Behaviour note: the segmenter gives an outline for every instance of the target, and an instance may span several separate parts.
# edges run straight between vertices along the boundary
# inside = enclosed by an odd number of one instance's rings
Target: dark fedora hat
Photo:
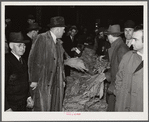
[[[22,33],[20,32],[10,32],[9,37],[9,42],[18,43],[28,43],[29,41],[30,40],[25,40]]]
[[[42,29],[41,28],[38,24],[39,23],[32,23],[31,25],[30,23],[27,29],[27,31],[38,30]]]
[[[124,25],[124,28],[134,28],[135,26],[135,22],[131,20],[127,20]]]
[[[104,32],[105,35],[109,35],[112,34],[110,35],[114,34],[118,34],[119,35],[123,33],[123,32],[120,31],[120,25],[116,24],[117,25],[110,25],[107,31]]]
[[[66,27],[64,18],[60,16],[55,16],[57,17],[52,17],[50,20],[50,24],[47,25],[51,28],[54,27]]]

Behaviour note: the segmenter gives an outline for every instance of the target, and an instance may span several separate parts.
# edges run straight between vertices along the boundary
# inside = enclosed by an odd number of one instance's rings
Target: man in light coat
[[[115,110],[118,111],[135,111],[143,112],[143,43],[144,45],[143,36],[143,27],[141,26],[137,26],[134,30],[133,37],[132,35],[133,40],[132,44],[133,44],[134,51],[130,51],[124,55],[124,56],[119,66],[119,70],[116,76],[116,89],[114,93],[115,93],[116,97],[116,103]]]

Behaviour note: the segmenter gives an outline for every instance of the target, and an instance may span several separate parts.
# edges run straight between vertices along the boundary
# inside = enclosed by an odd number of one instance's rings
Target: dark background
[[[143,6],[65,6],[59,5],[61,6],[5,6],[5,15],[11,18],[13,22],[23,24],[25,21],[26,23],[27,16],[28,14],[32,14],[35,16],[36,20],[41,26],[45,26],[50,23],[50,19],[51,17],[59,15],[64,17],[66,25],[70,24],[79,26],[81,25],[86,26],[92,28],[94,28],[98,18],[99,20],[100,18],[100,26],[108,27],[110,23],[117,23],[121,25],[121,28],[123,28],[123,25],[125,21],[129,19],[133,20],[136,24],[140,24],[143,23]]]

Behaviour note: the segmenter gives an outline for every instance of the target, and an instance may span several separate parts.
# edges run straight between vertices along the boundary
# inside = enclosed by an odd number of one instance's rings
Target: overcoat
[[[108,102],[108,106],[107,111],[114,111],[115,107],[115,97],[113,93],[114,89],[115,89],[115,85],[116,73],[117,73],[119,64],[124,54],[129,51],[129,49],[125,43],[123,41],[121,37],[120,37],[116,40],[114,40],[116,41],[112,43],[111,48],[108,49],[108,51],[110,62],[110,70],[108,72],[110,82],[111,82],[108,88],[108,91],[106,91],[112,95],[107,95]],[[112,94],[110,93],[111,91],[112,93]]]
[[[118,111],[143,111],[143,68],[135,72],[135,71],[141,62],[143,58],[134,51],[129,51],[131,52],[126,53],[123,58],[119,66],[119,70],[116,76],[116,93],[115,91],[116,97],[116,103],[115,110]]]
[[[119,37],[115,42],[114,41],[115,45],[111,51],[112,45],[111,48],[108,50],[109,54],[110,64],[110,68],[109,72],[111,73],[109,73],[111,78],[110,80],[111,82],[110,86],[115,86],[116,72],[117,74],[119,64],[124,54],[128,52],[129,50],[129,49],[125,43],[123,41],[121,37]]]
[[[9,109],[10,108],[14,111],[25,111],[26,109],[26,102],[28,97],[30,96],[29,89],[28,75],[27,64],[26,65],[25,60],[21,59],[23,60],[23,64],[21,64],[17,58],[11,53],[7,53],[5,57],[5,110]]]
[[[34,102],[34,111],[61,111],[62,109],[63,95],[64,91],[63,86],[64,76],[64,71],[63,60],[64,50],[62,46],[60,41],[57,42],[57,44],[55,44],[50,32],[51,31],[47,31],[47,32],[40,34],[38,36],[31,50],[29,57],[29,63],[28,61],[29,69],[29,81],[32,82],[37,82],[38,85],[37,86],[35,90],[32,90],[32,95]]]

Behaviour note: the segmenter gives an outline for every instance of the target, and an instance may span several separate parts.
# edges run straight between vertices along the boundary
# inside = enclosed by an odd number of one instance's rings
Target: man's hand
[[[107,81],[110,82],[111,82],[111,73],[107,72],[105,72],[105,76]]]
[[[27,107],[29,108],[33,108],[34,104],[34,102],[32,98],[30,97],[28,97],[27,102]]]
[[[37,85],[37,82],[32,82],[30,85],[30,86],[32,89],[32,90],[36,89]]]
[[[7,112],[12,112],[14,111],[10,108],[5,111]]]
[[[103,61],[103,57],[105,57],[105,55],[101,55],[99,58],[100,61]]]
[[[65,60],[64,64],[77,69],[77,70],[84,71],[82,72],[87,71],[89,70],[85,67],[85,66],[83,61],[79,58],[71,58],[66,60]]]
[[[114,94],[115,88],[115,86],[114,85],[110,85],[108,89],[108,93],[110,94]]]

